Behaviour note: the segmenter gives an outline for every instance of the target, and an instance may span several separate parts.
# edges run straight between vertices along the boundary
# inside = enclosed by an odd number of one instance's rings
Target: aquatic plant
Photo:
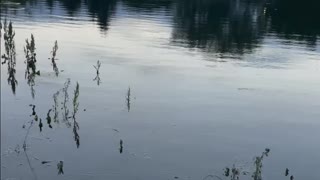
[[[127,107],[128,113],[130,111],[131,103],[131,88],[129,87],[127,91],[126,100]]]
[[[51,61],[53,68],[54,71],[57,77],[59,74],[59,70],[57,66],[56,61],[57,59],[56,58],[58,47],[58,43],[56,40],[55,42],[51,52],[52,57],[48,59],[52,60]]]
[[[120,139],[120,146],[119,151],[121,155],[123,151],[123,140]]]
[[[60,161],[57,165],[58,172],[59,176],[60,174],[64,174],[63,167],[63,161]]]
[[[4,64],[8,61],[10,61],[10,63],[15,64],[16,62],[16,58],[15,43],[14,39],[15,35],[13,28],[11,20],[8,25],[6,19],[4,22],[3,28],[4,32],[5,50],[5,54],[2,55],[2,58],[5,60],[1,63]]]
[[[63,112],[63,120],[69,128],[70,126],[71,128],[71,124],[68,119],[69,119],[69,110],[67,104],[67,103],[69,100],[68,88],[69,88],[71,81],[70,83],[70,79],[66,79],[68,80],[64,83],[64,88],[62,89],[63,97],[63,102],[62,102],[64,111]]]
[[[28,39],[26,39],[26,45],[24,48],[25,56],[26,60],[25,62],[26,64],[25,77],[27,80],[27,82],[31,89],[31,94],[33,99],[35,96],[35,88],[34,90],[35,83],[35,79],[36,75],[40,75],[40,71],[36,69],[36,64],[37,60],[36,59],[35,46],[35,42],[33,34],[31,34],[31,38],[30,43]]]
[[[28,39],[26,39],[26,46],[24,48],[25,56],[26,60],[25,62],[27,66],[26,67],[25,77],[26,77],[31,74],[35,74],[40,75],[40,71],[37,71],[36,66],[36,61],[37,63],[36,56],[35,50],[36,50],[35,46],[35,42],[33,34],[31,34],[31,38],[30,43]]]
[[[16,87],[18,83],[15,76],[16,72],[15,65],[16,67],[16,58],[15,43],[14,39],[15,35],[15,33],[13,29],[12,22],[10,21],[8,26],[6,19],[4,22],[4,24],[2,28],[2,23],[0,23],[1,27],[0,30],[0,34],[2,34],[1,31],[3,27],[4,32],[5,50],[5,54],[4,54],[0,57],[5,60],[1,63],[3,64],[7,63],[8,67],[8,78],[7,80],[9,85],[11,85],[11,88],[14,95],[16,91]],[[0,52],[1,55],[1,50]],[[1,36],[0,38],[1,40]]]
[[[267,157],[270,151],[269,147],[268,149],[267,147],[264,152],[263,152],[261,156],[259,156],[255,157],[254,165],[255,167],[255,171],[254,171],[252,176],[254,180],[262,180],[262,170],[263,164],[262,164],[264,157]]]
[[[52,110],[53,109],[49,109],[47,113],[47,118],[46,116],[47,123],[50,129],[51,128],[52,128],[51,122],[51,118],[50,114]]]
[[[77,82],[75,91],[74,91],[73,106],[73,116],[72,114],[73,118],[75,118],[75,116],[78,110],[79,104],[78,100],[79,96],[79,83]]]
[[[58,117],[59,115],[58,107],[59,105],[58,101],[58,97],[60,93],[60,91],[56,91],[58,92],[54,93],[53,97],[54,101],[53,110],[54,114],[54,118],[53,118],[55,123],[59,123]]]
[[[0,55],[1,57],[2,46],[2,42],[1,44],[2,38],[2,23],[0,20]]]
[[[227,167],[224,170],[223,174],[224,178],[217,175],[214,175],[210,174],[203,178],[203,180],[209,179],[209,178],[222,180],[226,179],[235,180],[240,180],[242,175],[246,176],[247,175],[252,174],[251,176],[253,180],[262,180],[262,174],[263,162],[264,158],[268,156],[270,151],[269,147],[268,149],[267,147],[264,152],[260,156],[256,156],[254,159],[253,166],[253,170],[251,174],[249,171],[244,170],[244,167],[238,166],[237,167],[234,163],[231,168]]]
[[[73,120],[73,127],[74,139],[76,143],[78,149],[80,145],[80,137],[78,133],[79,127],[79,125],[77,121],[76,120],[76,114],[78,111],[79,104],[78,100],[79,96],[79,83],[77,82],[76,88],[74,92],[73,105],[73,112],[72,116]]]
[[[94,64],[93,66],[96,70],[96,76],[93,80],[93,81],[97,81],[97,85],[99,86],[101,82],[100,75],[100,71],[101,63],[98,59],[96,67]]]

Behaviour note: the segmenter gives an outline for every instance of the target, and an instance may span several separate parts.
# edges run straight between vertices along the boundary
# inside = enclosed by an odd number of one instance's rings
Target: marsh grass
[[[100,71],[101,63],[98,59],[96,67],[94,64],[93,66],[96,70],[96,76],[93,80],[93,81],[97,81],[97,85],[99,86],[101,82],[100,75]]]
[[[59,70],[56,63],[56,60],[59,60],[57,59],[56,58],[58,47],[58,43],[56,40],[52,49],[51,54],[52,55],[51,58],[48,59],[50,59],[52,64],[53,70],[54,71],[56,76],[60,75],[59,74]]]
[[[9,25],[5,19],[3,26],[2,27],[2,23],[0,23],[1,26],[0,31],[3,29],[4,33],[5,53],[1,57],[4,61],[0,63],[5,64],[7,63],[8,69],[8,78],[7,80],[9,85],[11,85],[11,88],[14,95],[16,92],[16,86],[18,85],[18,81],[17,81],[15,76],[16,72],[15,65],[16,67],[16,54],[14,36],[15,38],[15,32],[14,32],[12,23],[10,20]],[[2,35],[1,31],[0,33]],[[1,50],[1,46],[0,48]]]

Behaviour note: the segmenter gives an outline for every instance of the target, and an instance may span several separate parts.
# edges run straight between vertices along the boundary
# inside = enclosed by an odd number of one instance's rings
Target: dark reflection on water
[[[116,3],[118,1],[114,0],[86,0],[84,1],[87,6],[88,10],[90,14],[93,18],[97,18],[97,20],[100,26],[100,29],[104,31],[107,31],[109,26],[111,16],[115,13]]]
[[[102,32],[108,30],[113,16],[119,9],[117,5],[125,6],[127,11],[146,13],[150,13],[162,11],[168,12],[168,19],[173,22],[172,29],[171,44],[191,48],[197,48],[207,52],[230,53],[239,55],[252,52],[253,50],[261,45],[264,38],[269,33],[276,33],[280,38],[293,39],[304,42],[308,47],[313,48],[316,46],[317,39],[320,33],[320,13],[316,7],[320,7],[320,2],[316,0],[309,0],[301,5],[300,0],[229,0],[155,0],[69,0],[46,0],[46,5],[48,9],[58,8],[55,4],[59,4],[61,8],[65,10],[68,15],[72,17],[90,16],[92,20],[97,21]],[[11,1],[21,3],[22,7],[36,6],[43,1],[37,0],[27,1]],[[13,5],[1,5],[2,15],[6,13]],[[77,14],[81,11],[83,13]]]

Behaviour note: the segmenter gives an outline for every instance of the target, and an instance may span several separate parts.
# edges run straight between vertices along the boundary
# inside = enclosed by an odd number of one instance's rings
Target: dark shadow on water
[[[84,4],[86,5],[90,15],[92,18],[96,18],[98,23],[101,30],[101,31],[106,32],[109,28],[111,17],[115,14],[117,2],[117,0],[84,0]]]

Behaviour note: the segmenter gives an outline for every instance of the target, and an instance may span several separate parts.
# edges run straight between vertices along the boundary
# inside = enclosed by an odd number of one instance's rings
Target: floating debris
[[[40,163],[45,164],[51,163],[51,161],[43,161]]]
[[[120,131],[116,129],[112,129],[113,131],[118,132]]]

